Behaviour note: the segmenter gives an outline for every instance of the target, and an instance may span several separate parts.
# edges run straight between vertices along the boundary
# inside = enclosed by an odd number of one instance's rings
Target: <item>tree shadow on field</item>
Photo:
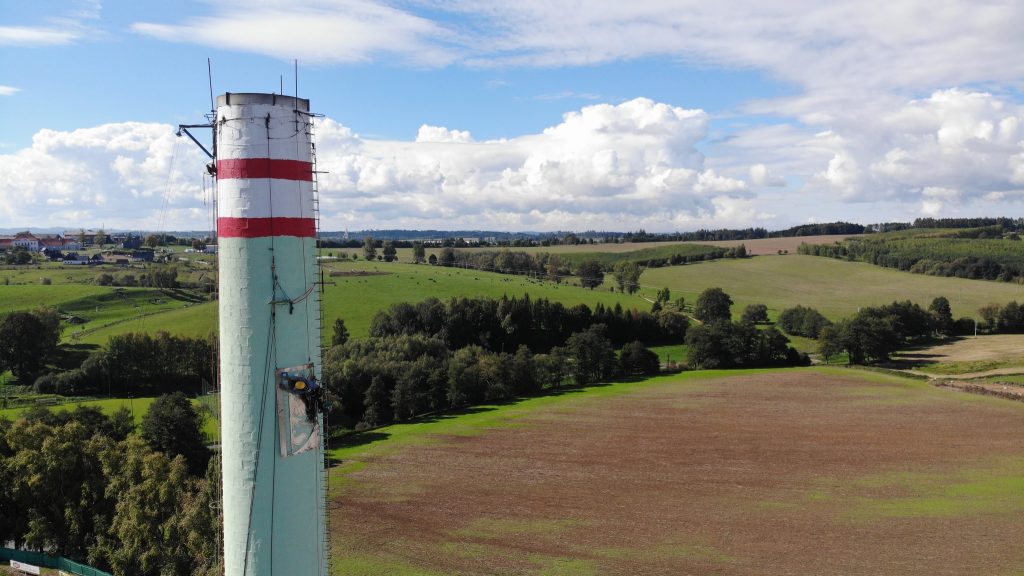
[[[330,444],[330,448],[334,449],[341,448],[347,448],[365,445],[378,441],[387,439],[391,436],[388,432],[372,431],[360,431],[346,434],[343,436],[331,439]]]
[[[412,424],[433,423],[468,415],[494,411],[497,406],[510,404],[516,402],[515,398],[501,401],[492,401],[490,405],[469,407],[465,408],[448,410],[444,412],[422,415],[402,423]]]
[[[163,289],[162,292],[169,297],[175,300],[191,303],[202,303],[207,301],[206,297],[195,292],[179,288],[172,288],[170,289]]]
[[[922,368],[939,363],[942,356],[930,352],[935,346],[951,344],[965,339],[961,335],[942,339],[928,340],[894,353],[888,362],[880,363],[879,366],[892,369],[903,370]]]
[[[935,354],[904,352],[893,355],[888,362],[879,363],[878,366],[891,369],[904,370],[914,369],[929,366],[935,364],[940,356]]]

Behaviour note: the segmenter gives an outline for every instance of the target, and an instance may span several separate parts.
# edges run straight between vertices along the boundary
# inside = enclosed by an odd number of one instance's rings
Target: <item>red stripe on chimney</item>
[[[255,238],[277,236],[312,237],[316,237],[316,228],[314,218],[241,218],[219,217],[218,222],[218,236],[228,238]]]
[[[217,179],[252,179],[267,178],[289,180],[313,181],[313,168],[311,162],[292,160],[261,158],[247,158],[245,159],[222,159],[217,161]]]

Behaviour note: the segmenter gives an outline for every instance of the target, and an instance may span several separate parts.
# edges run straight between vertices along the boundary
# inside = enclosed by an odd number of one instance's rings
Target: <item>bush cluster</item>
[[[134,394],[145,394],[182,391],[193,393],[201,391],[203,381],[211,382],[216,356],[215,344],[211,340],[173,336],[165,332],[159,332],[155,335],[131,333],[112,336],[106,347],[90,355],[79,368],[69,371],[44,374],[35,380],[34,389],[37,393],[50,393],[66,395],[105,393],[109,390],[122,391],[129,390]]]

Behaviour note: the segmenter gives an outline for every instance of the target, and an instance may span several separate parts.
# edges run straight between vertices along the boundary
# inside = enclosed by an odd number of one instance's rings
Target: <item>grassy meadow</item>
[[[733,297],[736,317],[748,303],[766,303],[773,318],[783,309],[799,304],[814,307],[833,320],[853,314],[861,307],[908,299],[926,306],[936,296],[947,296],[956,317],[975,316],[978,308],[989,303],[1024,299],[1024,285],[912,274],[861,263],[792,254],[784,256],[768,255],[739,260],[727,259],[645,270],[641,278],[641,293],[631,296],[610,291],[614,280],[607,274],[605,285],[593,290],[583,289],[571,281],[557,285],[516,276],[408,263],[408,256],[400,251],[400,262],[325,261],[324,313],[325,341],[331,337],[330,327],[336,318],[343,318],[354,338],[366,337],[374,314],[396,302],[416,302],[427,298],[523,296],[550,298],[569,306],[581,303],[647,309],[659,288],[669,287],[673,300],[681,296],[691,305],[703,289],[719,286]],[[40,266],[0,269],[0,313],[47,304],[86,321],[64,327],[63,342],[91,346],[102,346],[111,336],[129,331],[152,333],[163,330],[182,336],[202,337],[217,329],[217,305],[188,292],[98,286],[92,282],[100,272],[123,273],[112,269],[80,268],[48,264]],[[680,243],[658,243],[652,246],[640,244],[612,244],[549,247],[552,252],[580,255],[596,249],[606,251],[606,257],[637,254],[637,250],[676,251]],[[182,276],[206,275],[207,262],[194,269],[183,262],[179,267]],[[678,347],[658,352],[680,358],[684,351]],[[51,278],[52,285],[41,285],[41,278]],[[535,253],[549,248],[523,249]]]
[[[129,408],[133,415],[136,426],[140,425],[143,417],[157,397],[139,397],[135,398],[121,397],[67,402],[46,406],[52,410],[57,411],[73,410],[79,406],[83,406],[99,408],[103,413],[109,416],[123,407]],[[199,409],[201,414],[207,414],[203,420],[203,432],[209,440],[216,441],[220,435],[219,422],[215,416],[210,415],[216,408],[216,396],[206,396],[192,399],[192,403]],[[23,406],[21,407],[0,409],[0,418],[14,420],[31,407]]]
[[[458,296],[481,297],[521,296],[528,293],[531,298],[547,298],[571,306],[582,303],[592,307],[599,302],[609,306],[621,303],[624,308],[649,308],[649,303],[635,295],[631,296],[611,291],[608,287],[591,290],[569,283],[558,284],[537,281],[521,276],[506,275],[472,270],[425,265],[356,261],[352,262],[334,262],[325,264],[325,279],[327,283],[324,290],[325,339],[330,339],[330,330],[335,318],[342,317],[353,338],[360,338],[368,335],[370,323],[377,312],[399,302],[418,302],[430,297],[445,299]],[[331,272],[347,274],[375,272],[379,275],[331,275]]]
[[[735,303],[733,310],[737,318],[747,304],[762,303],[768,305],[770,317],[775,318],[781,310],[800,304],[818,309],[823,314],[833,320],[852,315],[861,307],[879,305],[907,299],[926,307],[936,296],[945,296],[950,302],[954,317],[977,317],[977,309],[991,302],[1005,303],[1013,300],[1024,301],[1024,286],[1017,284],[922,275],[881,268],[870,264],[791,254],[783,256],[761,256],[740,260],[728,259],[647,270],[641,275],[642,294],[652,298],[660,288],[669,287],[673,298],[682,297],[691,305],[703,290],[712,287],[720,287],[731,296]]]

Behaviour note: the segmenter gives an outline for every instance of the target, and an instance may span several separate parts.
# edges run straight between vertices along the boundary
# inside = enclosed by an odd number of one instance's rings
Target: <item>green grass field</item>
[[[746,304],[765,303],[774,319],[782,309],[799,304],[814,307],[833,320],[851,315],[861,307],[909,299],[926,306],[936,296],[947,296],[956,316],[973,316],[985,303],[1024,300],[1024,287],[1015,284],[937,277],[905,273],[866,264],[810,256],[790,255],[721,260],[646,270],[641,277],[641,294],[630,296],[610,291],[612,279],[592,291],[575,285],[535,281],[524,277],[425,265],[356,261],[327,262],[324,296],[324,341],[329,341],[334,320],[343,317],[353,338],[366,337],[373,315],[397,302],[418,302],[427,298],[523,296],[550,298],[569,306],[581,303],[615,305],[646,310],[656,290],[668,286],[674,299],[684,297],[690,306],[703,289],[719,286],[735,300],[734,313],[738,318]],[[65,342],[102,347],[116,333],[165,331],[181,336],[204,337],[217,329],[216,302],[194,302],[192,296],[168,294],[153,289],[100,287],[90,283],[98,271],[44,264],[43,268],[0,269],[0,276],[10,278],[11,285],[0,284],[0,313],[47,304],[88,320],[84,325],[68,325],[63,332]],[[612,244],[550,247],[554,251],[581,254],[594,248],[628,254],[637,246],[659,250],[674,249],[679,243],[663,245]],[[657,351],[662,356],[682,359],[684,350],[679,346]],[[815,342],[794,338],[793,345],[801,351],[813,351]],[[32,279],[45,274],[55,283],[45,287]],[[328,275],[332,272],[381,272],[377,275]]]
[[[117,276],[125,274],[140,275],[145,270],[133,268],[66,266],[61,264],[46,263],[38,266],[8,267],[0,270],[0,314],[18,310],[29,310],[41,305],[56,307],[63,313],[73,315],[86,322],[79,324],[65,324],[62,337],[65,342],[102,345],[111,335],[134,331],[154,332],[160,330],[182,335],[205,336],[215,324],[215,306],[202,301],[201,295],[179,290],[165,292],[157,289],[147,288],[100,286],[95,284],[95,279],[99,274],[108,273]],[[179,278],[185,279],[204,274],[204,270],[192,270],[185,266],[179,266]],[[212,324],[209,312],[198,312],[190,309],[198,304],[214,310]],[[41,278],[49,278],[52,284],[43,286]]]
[[[143,416],[156,397],[142,397],[140,398],[116,398],[92,400],[77,402],[71,402],[50,406],[50,410],[59,411],[71,410],[79,406],[87,406],[100,408],[104,414],[110,415],[122,407],[127,407],[132,411],[137,426],[141,421]],[[12,420],[16,419],[29,408],[24,407],[0,409],[0,417]]]
[[[649,309],[650,304],[638,297],[612,292],[607,288],[590,290],[573,285],[534,281],[524,277],[437,266],[356,261],[332,263],[325,266],[326,271],[356,272],[377,271],[385,274],[369,276],[328,276],[324,294],[325,338],[329,340],[334,319],[342,317],[353,338],[365,337],[368,333],[371,320],[377,312],[399,302],[418,302],[430,297],[445,299],[458,296],[481,297],[521,296],[528,293],[532,298],[547,298],[571,306],[582,303],[592,307],[599,302],[609,306],[621,303],[624,308]]]
[[[129,408],[132,412],[136,426],[141,425],[142,418],[157,397],[140,397],[138,398],[113,398],[72,402],[49,406],[50,410],[59,411],[72,410],[79,406],[86,406],[99,408],[102,412],[108,416],[123,407]],[[204,417],[203,422],[203,432],[210,441],[215,441],[219,439],[219,421],[213,417]],[[19,407],[15,408],[0,409],[0,418],[15,420],[30,407]],[[191,400],[193,404],[197,409],[204,405],[211,407],[216,406],[216,396],[205,396]]]
[[[815,308],[832,320],[853,315],[861,307],[879,305],[907,299],[926,307],[936,296],[944,296],[950,300],[954,317],[975,316],[978,308],[992,302],[1005,303],[1012,300],[1024,301],[1024,286],[1013,284],[911,274],[862,263],[841,261],[822,257],[788,255],[784,256],[762,256],[740,260],[725,260],[646,270],[641,277],[642,293],[652,298],[656,290],[669,286],[673,299],[683,296],[690,305],[702,291],[711,287],[720,287],[731,296],[735,303],[733,310],[737,317],[748,303],[765,303],[774,319],[781,310],[800,304]]]
[[[153,334],[159,331],[164,331],[179,336],[202,338],[217,330],[218,311],[216,302],[208,302],[192,304],[177,302],[177,305],[163,310],[151,310],[145,315],[126,316],[122,321],[99,327],[81,334],[72,341],[101,346],[107,342],[111,336],[131,332]]]

